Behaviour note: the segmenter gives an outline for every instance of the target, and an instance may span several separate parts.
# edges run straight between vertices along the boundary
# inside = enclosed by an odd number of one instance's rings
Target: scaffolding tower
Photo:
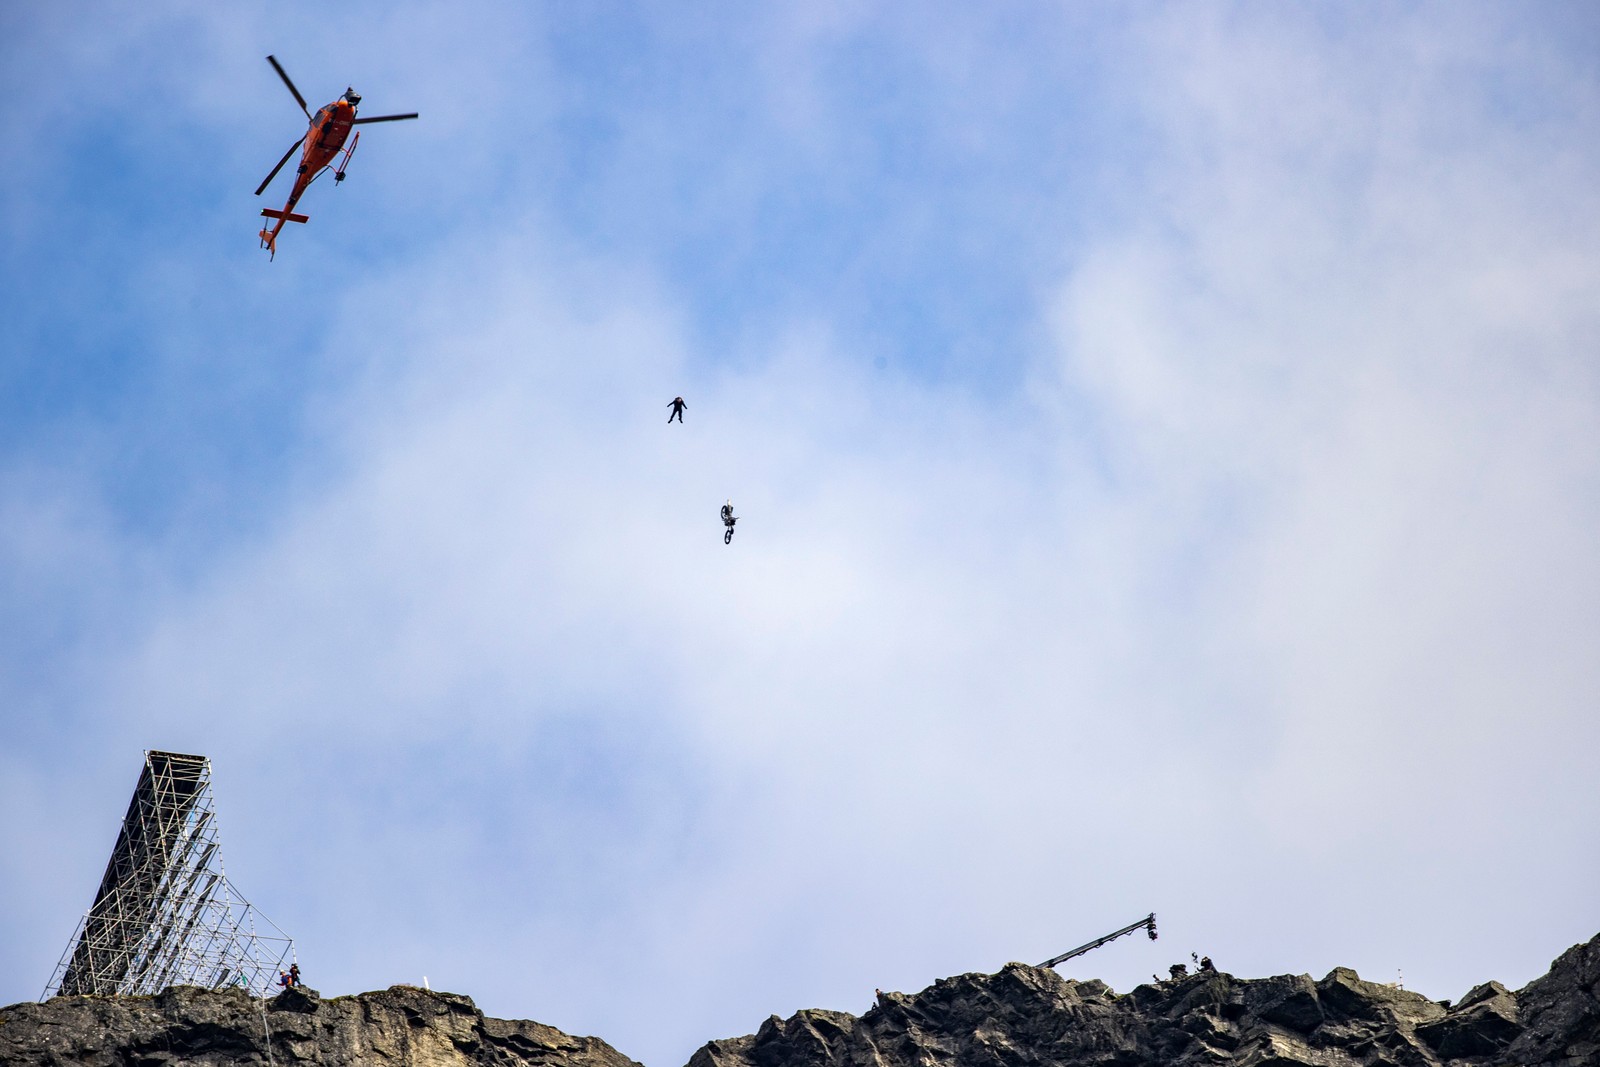
[[[143,768],[92,907],[81,920],[41,999],[56,995],[150,995],[173,985],[193,985],[213,989],[236,986],[260,997],[270,992],[278,974],[294,956],[292,940],[250,905],[225,878],[210,785],[210,762],[206,757],[147,750]]]

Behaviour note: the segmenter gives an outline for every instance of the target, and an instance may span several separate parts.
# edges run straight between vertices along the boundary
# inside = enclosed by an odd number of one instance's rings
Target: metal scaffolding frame
[[[144,765],[94,902],[80,922],[41,999],[56,995],[149,995],[173,985],[194,985],[214,989],[240,987],[259,997],[270,992],[281,969],[294,958],[293,941],[251,905],[225,878],[210,785],[210,762],[206,757],[147,750]]]

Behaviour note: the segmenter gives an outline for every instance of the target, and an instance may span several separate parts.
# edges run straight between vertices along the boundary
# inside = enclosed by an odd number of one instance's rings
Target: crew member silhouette
[[[734,516],[730,498],[722,507],[720,514],[725,527],[725,544],[731,544],[735,523],[739,520]]]
[[[672,410],[667,421],[670,425],[675,416],[681,425],[683,421],[683,411],[686,405],[682,397],[675,397],[670,404]]]

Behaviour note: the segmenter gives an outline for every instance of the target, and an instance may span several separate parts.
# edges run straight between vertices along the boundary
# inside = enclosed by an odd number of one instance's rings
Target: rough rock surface
[[[1599,937],[1560,956],[1547,975],[1514,994],[1495,981],[1476,987],[1452,1007],[1392,986],[1363,981],[1350,969],[1337,968],[1318,982],[1305,975],[1248,980],[1209,971],[1139,987],[1119,997],[1098,981],[1076,982],[1036,967],[1012,963],[994,975],[970,975],[944,980],[916,995],[883,994],[862,1017],[811,1009],[785,1019],[771,1017],[754,1035],[712,1042],[694,1054],[689,1067],[1197,1067],[1214,1064],[1274,1067],[1600,1067],[1600,941]]]
[[[754,1035],[712,1042],[695,1053],[689,1067],[1190,1067],[1227,1063],[1239,1067],[1600,1067],[1600,936],[1558,957],[1548,974],[1515,993],[1494,981],[1478,986],[1453,1005],[1361,978],[1339,967],[1318,982],[1302,974],[1250,980],[1210,971],[1145,985],[1119,997],[1100,981],[1070,981],[1049,970],[1012,963],[994,975],[966,975],[942,981],[917,994],[884,993],[864,1016],[815,1009],[766,1021]],[[292,990],[263,1003],[238,992],[212,993],[179,986],[154,997],[69,997],[0,1009],[0,1065],[111,1067],[288,1067],[296,1065],[639,1067],[597,1038],[576,1038],[538,1023],[486,1019],[467,997],[398,986],[385,991],[323,1001],[312,991]]]
[[[1600,935],[1585,944],[1571,948],[1554,962],[1548,974],[1532,982],[1515,995],[1522,1027],[1503,1055],[1504,1062],[1529,1065],[1559,1064],[1563,1067],[1587,1067],[1600,1064]]]
[[[385,991],[325,1000],[309,989],[291,989],[264,1003],[238,990],[214,993],[190,987],[173,987],[154,997],[57,997],[43,1004],[24,1003],[0,1010],[0,1065],[19,1067],[73,1065],[88,1067],[138,1067],[339,1065],[378,1064],[396,1067],[523,1067],[640,1067],[599,1039],[574,1037],[542,1024],[485,1018],[468,997],[397,985]]]

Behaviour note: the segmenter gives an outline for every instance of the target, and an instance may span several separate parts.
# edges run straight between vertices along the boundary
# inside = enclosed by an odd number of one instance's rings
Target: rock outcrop
[[[10,1067],[77,1065],[84,1067],[270,1067],[383,1064],[398,1067],[640,1067],[601,1040],[571,1036],[539,1023],[506,1021],[485,1017],[468,997],[399,985],[384,991],[325,1000],[309,989],[291,989],[264,1003],[240,991],[211,992],[190,987],[173,987],[154,997],[58,997],[42,1004],[21,1004],[0,1010],[0,1064]]]
[[[1303,974],[1249,980],[1210,970],[1138,987],[1120,997],[1099,981],[1072,981],[1046,969],[1012,963],[995,974],[952,977],[914,995],[886,993],[862,1016],[816,1009],[766,1021],[754,1035],[711,1042],[695,1053],[688,1067],[1188,1067],[1228,1064],[1243,1067],[1600,1067],[1600,936],[1561,955],[1548,974],[1514,993],[1495,981],[1478,986],[1454,1005],[1360,978],[1353,970],[1338,967],[1318,982]],[[178,986],[154,997],[69,997],[0,1009],[0,1065],[111,1067],[276,1067],[379,1064],[388,1067],[639,1067],[600,1039],[573,1037],[538,1023],[486,1019],[467,997],[397,985],[386,991],[325,1000],[308,990],[291,990],[269,1001]]]
[[[1503,1062],[1527,1065],[1559,1064],[1563,1067],[1586,1067],[1600,1064],[1600,935],[1585,944],[1572,947],[1554,962],[1549,973],[1526,986],[1515,997],[1522,1027],[1502,1056]]]
[[[1305,975],[1246,980],[1213,970],[1146,985],[1118,997],[1099,981],[1079,982],[1025,964],[1010,964],[994,975],[970,975],[944,980],[916,995],[884,994],[862,1017],[819,1009],[802,1011],[788,1019],[770,1018],[754,1035],[712,1042],[697,1052],[688,1067],[1192,1067],[1227,1064],[1243,1067],[1600,1067],[1600,941],[1599,937],[1560,956],[1549,974],[1514,994],[1495,981],[1476,987],[1453,1007],[1392,986],[1363,981],[1350,969],[1337,968],[1318,982]]]

